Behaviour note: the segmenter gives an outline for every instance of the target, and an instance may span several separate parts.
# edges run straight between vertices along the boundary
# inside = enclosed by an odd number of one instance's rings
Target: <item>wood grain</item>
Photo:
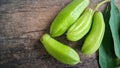
[[[60,38],[58,38],[56,39],[66,44],[68,44],[72,47],[76,49],[76,51],[78,51],[82,61],[82,63],[74,66],[65,65],[61,63],[60,63],[48,54],[45,50],[43,46],[39,41],[39,38],[45,33],[49,33],[49,29],[50,25],[55,17],[59,11],[69,3],[73,0],[0,0],[0,68],[99,68],[96,54],[90,57],[82,55],[79,48],[77,50],[76,47],[81,47],[80,43],[75,42],[75,43],[70,42],[66,40],[65,35]],[[91,3],[89,7],[94,8],[95,5],[101,1],[102,0],[91,0]],[[104,7],[105,6],[101,7],[103,9]],[[118,2],[116,3],[120,4]]]

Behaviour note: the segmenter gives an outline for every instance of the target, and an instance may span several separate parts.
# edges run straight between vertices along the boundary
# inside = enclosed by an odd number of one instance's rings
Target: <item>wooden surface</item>
[[[79,54],[81,58],[82,63],[74,66],[65,65],[57,61],[46,52],[43,46],[39,41],[39,39],[43,33],[49,33],[49,27],[52,22],[54,18],[61,9],[73,0],[0,0],[0,68],[99,68],[96,54],[91,56],[85,56],[80,53],[80,47],[83,45],[79,45],[82,43],[76,43],[78,42],[73,43],[66,40],[65,35],[60,38],[58,38],[56,39],[66,44],[68,44],[76,50]],[[102,0],[92,0],[91,3],[90,7],[96,6],[94,5]],[[117,0],[115,1],[118,3],[118,7],[120,2]]]

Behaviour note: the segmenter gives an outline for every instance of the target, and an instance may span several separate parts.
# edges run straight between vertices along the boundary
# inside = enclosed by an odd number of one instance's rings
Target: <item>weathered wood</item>
[[[82,63],[75,66],[63,65],[65,64],[60,63],[57,61],[46,52],[43,46],[39,41],[40,36],[45,33],[49,33],[49,27],[54,18],[61,9],[70,2],[73,0],[0,0],[0,68],[90,68],[98,68],[97,57],[98,56],[94,55],[91,57],[87,57],[81,54],[79,49],[76,49],[79,53],[81,57]],[[68,44],[74,48],[76,48],[75,44],[76,45],[80,45],[81,47],[80,43],[72,43],[70,42],[65,39],[65,36],[61,36],[63,37],[57,39],[61,41],[62,42]],[[90,7],[96,6],[94,5],[102,0],[91,0],[92,4],[91,3]],[[118,1],[117,3],[119,3]]]

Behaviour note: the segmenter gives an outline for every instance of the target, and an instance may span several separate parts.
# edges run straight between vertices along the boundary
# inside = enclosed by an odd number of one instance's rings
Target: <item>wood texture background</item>
[[[0,0],[0,68],[99,68],[97,60],[98,59],[96,54],[91,56],[92,57],[82,55],[80,52],[81,43],[75,42],[73,43],[66,40],[65,35],[60,38],[58,38],[56,39],[66,44],[68,44],[77,50],[81,58],[82,63],[74,66],[65,65],[57,61],[46,52],[43,46],[39,41],[39,38],[45,33],[49,33],[49,27],[55,17],[59,11],[69,3],[73,0]],[[91,4],[92,5],[88,6],[94,8],[95,5],[101,1],[102,0],[91,0]],[[119,10],[120,8],[120,1],[118,0],[116,0],[117,6],[119,6]],[[102,9],[101,10],[105,7],[104,6],[100,8]]]

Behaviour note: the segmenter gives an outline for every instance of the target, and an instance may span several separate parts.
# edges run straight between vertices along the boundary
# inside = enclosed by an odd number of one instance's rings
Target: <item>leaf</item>
[[[101,68],[116,68],[117,63],[116,56],[114,52],[114,45],[112,35],[110,29],[109,23],[110,17],[110,9],[111,11],[110,6],[109,4],[106,8],[106,9],[103,14],[105,22],[106,27],[105,30],[105,34],[103,39],[102,44],[99,49],[99,63]]]
[[[116,5],[115,4],[114,0],[111,0],[111,15],[109,23],[112,34],[114,44],[114,48],[116,56],[119,58],[120,58],[120,38],[119,34],[120,28],[120,14],[118,9]]]
[[[119,68],[120,68],[120,67],[116,67]]]

